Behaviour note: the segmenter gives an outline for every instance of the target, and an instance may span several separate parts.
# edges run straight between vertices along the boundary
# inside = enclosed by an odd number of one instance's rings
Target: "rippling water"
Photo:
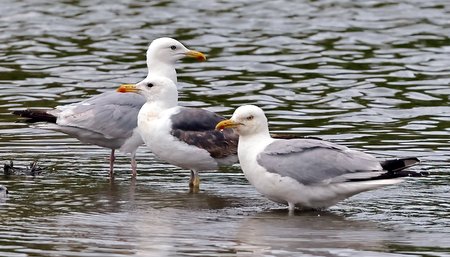
[[[36,159],[46,168],[45,173],[35,178],[24,176],[0,177],[0,182],[10,189],[10,197],[0,201],[0,256],[290,256],[294,255],[319,256],[448,256],[450,252],[450,164],[450,4],[446,1],[332,1],[196,1],[192,0],[156,1],[13,1],[3,0],[0,10],[0,157],[3,162],[10,160],[23,166]],[[288,217],[285,207],[270,202],[257,193],[247,182],[237,166],[202,174],[202,191],[198,194],[187,194],[188,172],[159,162],[143,146],[138,153],[138,181],[130,181],[128,157],[119,156],[116,181],[107,180],[109,150],[82,144],[59,133],[35,129],[18,122],[9,112],[26,107],[52,107],[77,101],[114,88],[121,83],[136,83],[146,75],[145,52],[150,40],[162,36],[178,38],[189,47],[207,53],[209,60],[203,63],[186,61],[178,65],[181,99],[184,105],[202,107],[227,115],[244,103],[257,104],[265,109],[273,131],[288,131],[310,136],[317,136],[372,153],[381,158],[397,156],[417,156],[424,162],[415,170],[432,172],[432,176],[424,179],[412,179],[395,186],[358,195],[324,212],[300,213]]]

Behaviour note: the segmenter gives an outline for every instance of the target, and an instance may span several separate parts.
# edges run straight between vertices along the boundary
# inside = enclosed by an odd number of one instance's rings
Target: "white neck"
[[[175,68],[175,63],[170,63],[158,61],[147,61],[148,72],[148,76],[152,75],[153,76],[158,76],[165,77],[171,79],[176,85],[177,83],[177,74]],[[153,60],[155,59],[149,58],[147,59],[149,60]]]
[[[141,111],[145,108],[145,112],[149,113],[153,113],[157,114],[165,110],[178,106],[178,102],[176,98],[174,99],[160,99],[151,101],[147,101],[141,109]]]
[[[266,145],[271,142],[273,141],[273,139],[270,135],[269,131],[263,131],[258,133],[247,135],[241,135],[239,138],[239,144],[241,144],[241,142],[244,144],[261,145]]]
[[[238,150],[238,154],[240,159],[254,158],[257,154],[258,153],[262,151],[265,147],[274,141],[274,140],[270,135],[268,130],[266,131],[261,131],[261,132],[249,135],[244,135],[239,137]]]

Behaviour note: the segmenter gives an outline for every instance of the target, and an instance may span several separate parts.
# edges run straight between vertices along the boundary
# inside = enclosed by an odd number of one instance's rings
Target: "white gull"
[[[297,206],[306,209],[322,209],[333,205],[340,201],[358,193],[401,182],[403,176],[421,176],[421,173],[403,170],[419,162],[418,158],[410,158],[391,160],[381,162],[371,155],[329,142],[315,139],[275,139],[270,136],[267,119],[262,109],[253,105],[245,105],[236,109],[231,119],[222,121],[216,125],[216,129],[221,130],[233,127],[239,135],[238,152],[239,161],[246,178],[257,190],[271,200],[288,205],[291,212]]]
[[[142,106],[146,102],[145,98],[137,94],[121,94],[114,91],[110,91],[95,96],[74,104],[59,106],[51,110],[28,109],[12,112],[15,114],[23,117],[28,118],[28,122],[48,122],[38,127],[45,129],[55,130],[76,138],[84,143],[92,144],[111,149],[109,175],[113,177],[113,167],[115,159],[115,149],[131,155],[132,176],[136,177],[136,161],[135,156],[137,149],[143,142],[137,130],[137,115]],[[177,40],[170,38],[159,38],[154,40],[149,46],[147,52],[147,58],[148,76],[159,76],[164,77],[176,83],[177,81],[177,76],[175,68],[175,63],[179,60],[185,57],[193,57],[203,61],[206,59],[202,53],[188,49]]]
[[[178,106],[178,93],[177,88],[173,81],[163,77],[150,76],[135,85],[123,85],[117,90],[123,92],[137,92],[145,97],[146,102],[138,113],[138,129],[146,145],[159,159],[169,163],[191,171],[191,176],[189,184],[192,191],[198,191],[200,183],[198,173],[200,171],[217,169],[219,165],[228,165],[237,162],[237,146],[238,136],[231,128],[221,132],[215,130],[215,125],[225,118],[214,113],[203,109]]]

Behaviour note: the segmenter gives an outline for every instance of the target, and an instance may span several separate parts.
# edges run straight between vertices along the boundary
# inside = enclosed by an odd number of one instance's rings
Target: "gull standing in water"
[[[13,112],[15,114],[27,118],[29,122],[48,122],[38,127],[45,129],[55,130],[76,138],[84,143],[92,144],[111,149],[109,174],[113,176],[113,169],[115,158],[115,149],[131,155],[132,177],[137,176],[135,156],[137,149],[143,142],[140,135],[137,130],[137,119],[138,113],[142,106],[146,102],[145,98],[137,94],[123,94],[113,91],[109,91],[77,103],[62,106],[58,106],[54,109],[50,110],[27,109]],[[170,38],[158,38],[153,41],[148,48],[147,53],[147,58],[148,76],[162,76],[175,83],[177,82],[177,76],[175,68],[175,63],[179,60],[185,57],[192,57],[202,61],[207,59],[202,53],[188,49],[177,40]]]
[[[191,171],[189,186],[193,192],[198,191],[200,182],[198,172],[206,170],[215,170],[220,165],[229,165],[237,162],[237,149],[238,135],[231,129],[226,129],[222,133],[215,130],[215,125],[225,118],[207,110],[178,106],[178,93],[177,88],[173,81],[163,77],[150,76],[135,85],[124,85],[119,88],[118,92],[136,92],[145,97],[146,102],[138,113],[138,130],[149,149],[159,158],[169,163]]]
[[[307,209],[322,209],[333,205],[340,201],[358,193],[401,182],[404,176],[419,176],[423,174],[403,169],[414,165],[420,161],[416,158],[410,158],[391,160],[380,162],[374,156],[326,141],[314,139],[275,139],[270,136],[267,119],[262,109],[253,105],[245,105],[236,109],[231,119],[222,121],[217,124],[216,129],[221,130],[232,128],[239,134],[238,155],[241,167],[248,181],[261,193],[271,200],[288,205],[291,212],[297,206]]]

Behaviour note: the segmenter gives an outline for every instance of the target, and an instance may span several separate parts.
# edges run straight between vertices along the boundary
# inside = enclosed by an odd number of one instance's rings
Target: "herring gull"
[[[340,201],[358,193],[401,182],[405,176],[420,176],[424,174],[404,170],[420,161],[416,158],[405,158],[380,162],[374,156],[323,140],[311,139],[275,139],[270,136],[267,119],[262,109],[253,105],[245,105],[236,109],[231,119],[222,121],[217,124],[216,129],[220,130],[232,128],[239,134],[238,153],[239,162],[246,178],[256,189],[270,200],[288,205],[291,212],[297,206],[307,209],[322,209],[333,205]]]
[[[48,122],[38,127],[45,129],[55,130],[76,138],[84,143],[92,144],[111,149],[109,174],[113,177],[113,168],[115,157],[115,150],[131,154],[132,177],[136,177],[136,161],[135,156],[137,149],[143,142],[137,130],[137,115],[140,109],[145,102],[145,98],[137,94],[123,94],[113,91],[109,91],[76,103],[60,106],[50,110],[29,109],[12,112],[15,114],[27,118],[29,122]],[[170,38],[159,38],[152,41],[148,48],[146,56],[147,58],[148,76],[159,76],[167,78],[176,83],[177,79],[176,71],[174,66],[177,61],[185,57],[192,57],[202,61],[207,59],[202,53],[188,49],[177,40]]]
[[[229,165],[237,162],[237,149],[238,135],[231,129],[226,129],[222,132],[215,130],[215,125],[226,118],[203,109],[178,106],[178,92],[175,83],[167,78],[155,76],[150,76],[135,85],[124,85],[119,88],[119,92],[136,92],[147,98],[138,115],[138,130],[149,149],[161,160],[191,171],[191,176],[189,182],[190,189],[194,192],[198,191],[200,182],[198,172],[206,170],[215,170],[220,165]]]

